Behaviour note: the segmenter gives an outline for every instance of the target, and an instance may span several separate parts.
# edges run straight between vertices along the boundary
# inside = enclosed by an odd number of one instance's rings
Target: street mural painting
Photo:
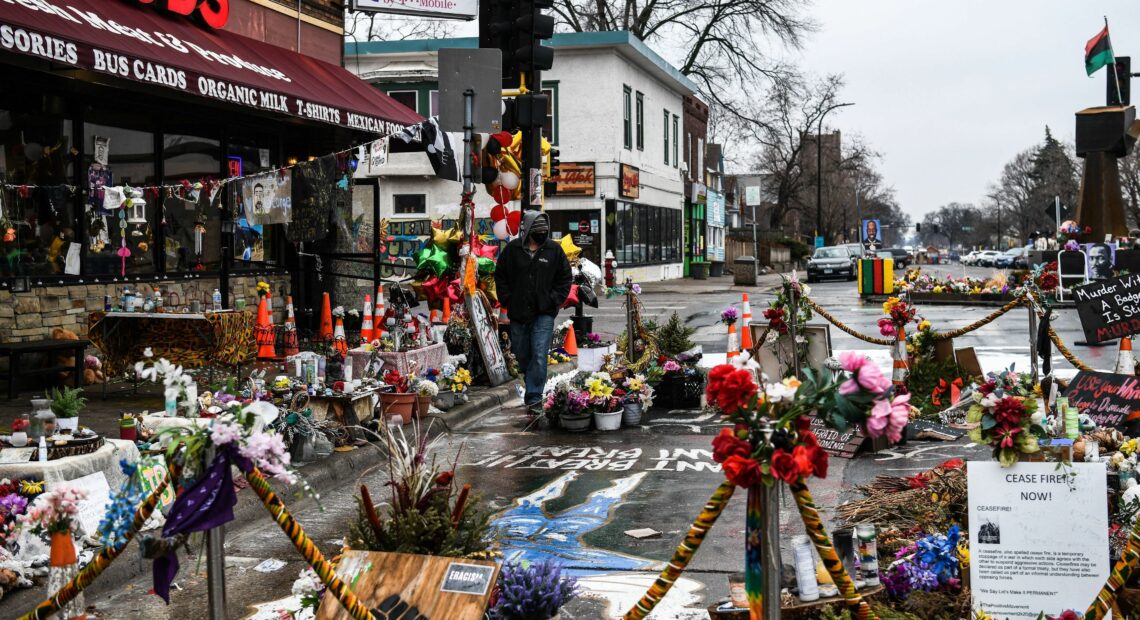
[[[527,562],[550,560],[566,565],[569,571],[576,576],[598,575],[616,571],[659,570],[660,562],[585,545],[582,540],[583,535],[601,528],[610,522],[617,506],[646,476],[645,471],[611,481],[609,486],[592,492],[583,503],[557,513],[548,513],[545,507],[547,503],[561,498],[572,483],[580,478],[578,472],[567,472],[532,493],[516,500],[514,506],[501,514],[491,524],[498,529],[504,557],[506,561]]]
[[[611,449],[597,446],[587,447],[566,445],[562,446],[526,446],[504,451],[495,450],[465,465],[493,469],[527,469],[577,471],[608,471],[612,472],[643,471],[698,472],[716,473],[720,471],[720,465],[712,460],[712,450],[702,449],[672,448],[646,449],[637,448]]]

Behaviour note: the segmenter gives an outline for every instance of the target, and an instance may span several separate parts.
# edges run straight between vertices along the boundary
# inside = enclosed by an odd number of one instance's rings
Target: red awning
[[[271,112],[286,114],[358,130],[384,134],[423,120],[420,116],[340,67],[239,35],[200,26],[186,18],[161,12],[156,7],[113,0],[0,0],[0,50],[28,55],[55,63],[156,85],[199,96]]]

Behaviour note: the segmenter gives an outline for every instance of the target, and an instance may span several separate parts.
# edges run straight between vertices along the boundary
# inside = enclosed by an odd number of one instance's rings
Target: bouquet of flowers
[[[600,348],[608,346],[610,343],[603,340],[602,336],[598,333],[594,332],[589,332],[586,336],[586,341],[581,345],[585,348]]]
[[[909,323],[915,320],[916,314],[915,308],[906,302],[897,297],[890,297],[887,301],[883,303],[883,310],[887,317],[879,319],[878,324],[882,336],[894,336]]]
[[[1031,373],[1023,373],[1015,371],[1015,364],[1000,372],[991,372],[987,374],[986,380],[976,387],[983,397],[996,391],[1005,394],[1025,398],[1040,395],[1038,387]]]
[[[445,363],[441,368],[437,380],[440,388],[458,394],[464,393],[472,382],[472,375],[466,368],[460,367]]]
[[[30,501],[43,490],[43,482],[13,481],[6,478],[0,481],[0,546],[5,546],[12,537],[21,517],[25,514]]]
[[[646,409],[652,405],[653,393],[653,389],[649,384],[647,378],[643,375],[638,374],[628,377],[626,377],[622,383],[625,393],[625,402],[630,403],[641,403]]]
[[[1020,454],[1031,454],[1039,451],[1038,438],[1047,436],[1043,426],[1044,414],[1038,411],[1035,399],[1013,395],[998,387],[991,387],[988,382],[973,394],[974,403],[967,412],[967,421],[978,425],[969,432],[971,440],[980,443],[989,443],[993,448],[993,454],[1005,468],[1017,462]]]
[[[739,311],[733,306],[729,306],[721,312],[721,322],[727,325],[733,325],[740,317]]]
[[[720,463],[729,481],[747,487],[761,482],[770,485],[779,480],[791,483],[802,477],[825,477],[827,472],[827,456],[810,430],[810,417],[818,414],[829,425],[842,431],[853,425],[864,426],[870,436],[876,437],[885,435],[892,441],[898,441],[909,418],[909,395],[890,396],[891,383],[866,357],[842,352],[840,359],[843,369],[838,378],[805,371],[805,379],[787,378],[781,382],[757,385],[752,372],[725,363],[710,370],[706,393],[709,404],[719,409],[735,427],[723,430],[714,440],[714,460]]]
[[[566,415],[573,416],[598,412],[612,412],[621,409],[624,392],[619,390],[608,373],[579,371],[560,375],[548,383],[543,402],[544,411],[553,419]]]
[[[256,285],[256,292],[259,298],[264,297],[270,293],[270,286],[267,282],[259,281]]]
[[[79,528],[78,512],[80,502],[87,498],[87,491],[64,484],[56,484],[52,491],[41,494],[35,500],[18,519],[21,524],[37,535],[76,532]]]
[[[762,316],[767,320],[770,332],[768,337],[774,339],[774,335],[783,335],[789,333],[788,321],[792,318],[791,314],[795,313],[796,327],[797,333],[802,333],[803,327],[812,317],[812,310],[805,300],[810,293],[810,287],[799,282],[793,273],[792,278],[783,278],[782,287],[776,298],[769,303],[769,307],[762,312]],[[796,300],[796,309],[790,309],[789,301],[793,296]]]
[[[411,386],[411,379],[413,378],[408,375],[403,375],[394,369],[389,369],[383,373],[383,380],[385,384],[393,387],[396,393],[409,393],[412,391]]]
[[[950,527],[946,534],[929,534],[909,545],[903,547],[896,553],[896,560],[884,571],[880,573],[884,587],[892,597],[900,599],[915,590],[932,591],[941,589],[956,590],[961,587],[959,557],[960,528],[955,525]]]

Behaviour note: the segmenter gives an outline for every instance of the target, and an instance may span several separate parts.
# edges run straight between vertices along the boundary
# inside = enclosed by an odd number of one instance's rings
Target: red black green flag
[[[1091,75],[1102,67],[1115,63],[1114,53],[1112,49],[1107,22],[1105,27],[1095,36],[1086,43],[1085,52],[1085,63],[1087,75]]]

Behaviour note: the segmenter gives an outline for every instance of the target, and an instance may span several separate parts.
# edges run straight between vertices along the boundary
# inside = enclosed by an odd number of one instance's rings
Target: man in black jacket
[[[525,378],[525,390],[524,403],[532,413],[541,413],[543,391],[547,378],[547,358],[553,334],[555,317],[570,293],[572,278],[571,270],[567,257],[559,244],[548,237],[550,229],[548,216],[540,211],[528,210],[523,215],[519,236],[505,247],[498,259],[495,274],[497,293],[500,303],[507,308],[510,321],[511,349]]]

